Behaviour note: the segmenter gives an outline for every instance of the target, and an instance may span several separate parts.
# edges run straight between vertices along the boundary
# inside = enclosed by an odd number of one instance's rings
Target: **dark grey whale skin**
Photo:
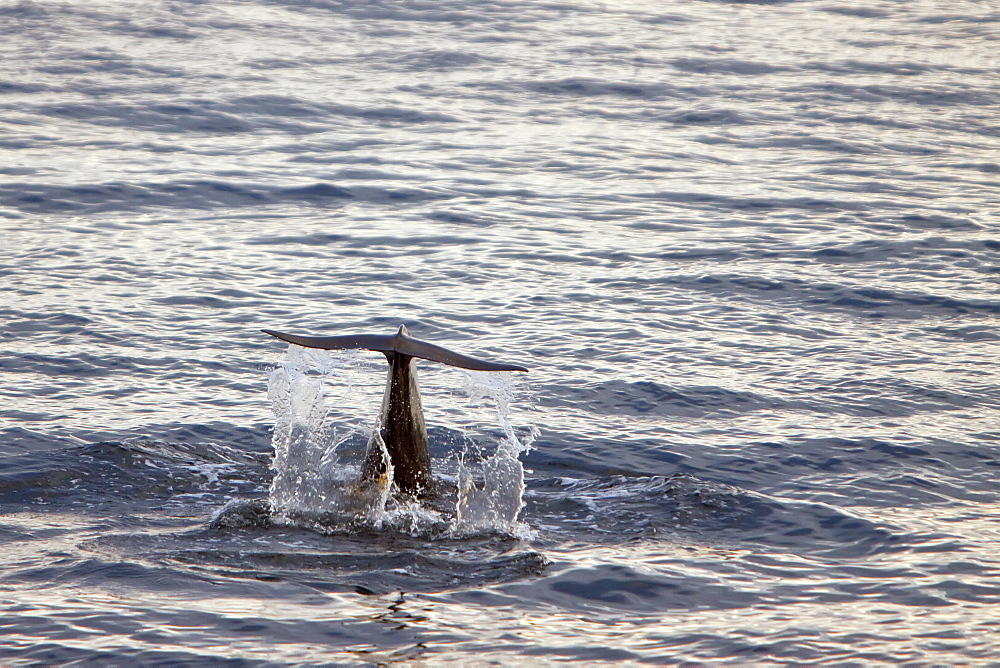
[[[429,490],[431,485],[431,466],[427,446],[427,433],[423,415],[414,359],[419,358],[477,371],[528,371],[520,365],[495,363],[466,356],[409,336],[405,326],[401,326],[395,335],[346,335],[327,337],[315,337],[292,335],[270,330],[260,331],[293,344],[305,347],[325,349],[364,349],[382,352],[388,360],[389,369],[378,428],[370,439],[362,469],[362,480],[373,480],[383,476],[390,462],[393,468],[393,480],[401,492],[415,497]]]

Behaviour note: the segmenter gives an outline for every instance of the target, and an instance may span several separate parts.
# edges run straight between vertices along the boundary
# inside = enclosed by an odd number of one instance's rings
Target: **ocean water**
[[[13,664],[230,665],[393,663],[845,663],[984,664],[1000,658],[1000,11],[993,1],[644,1],[303,0],[66,2],[0,0],[0,663]],[[377,353],[308,353],[259,333],[262,327],[303,334],[390,333],[403,323],[416,336],[471,355],[529,366],[529,374],[469,374],[428,363],[419,365],[436,473],[456,491],[435,503],[412,504],[352,490],[352,465],[378,411],[385,364]]]

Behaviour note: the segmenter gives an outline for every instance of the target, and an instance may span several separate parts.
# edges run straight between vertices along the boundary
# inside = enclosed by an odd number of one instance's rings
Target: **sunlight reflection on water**
[[[0,483],[6,659],[41,663],[491,661],[982,662],[995,656],[996,493],[998,304],[995,11],[988,3],[578,2],[568,4],[293,0],[281,3],[53,4],[26,1],[0,6],[5,71],[0,83],[0,371],[4,372]],[[271,483],[272,419],[265,387],[282,354],[259,328],[309,332],[388,331],[402,323],[437,343],[519,361],[532,369],[510,413],[524,475],[522,533],[424,537],[368,529],[332,535],[254,522]],[[461,448],[475,467],[508,435],[491,402],[466,400],[457,371],[421,366],[435,464],[447,480],[459,480]],[[382,391],[383,361],[361,356],[325,380],[325,418],[364,445]],[[209,526],[226,507],[249,522],[241,526]]]

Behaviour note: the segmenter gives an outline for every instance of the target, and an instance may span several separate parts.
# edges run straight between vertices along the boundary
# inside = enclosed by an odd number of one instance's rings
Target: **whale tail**
[[[311,337],[286,334],[270,330],[261,330],[267,334],[296,345],[324,349],[364,349],[382,352],[388,360],[389,368],[378,429],[372,434],[361,470],[362,480],[379,480],[391,462],[393,470],[392,481],[403,493],[416,496],[428,492],[431,481],[431,462],[427,447],[427,434],[417,382],[414,358],[420,358],[476,371],[528,371],[525,367],[479,360],[409,336],[405,326],[401,326],[395,335],[345,335],[329,337]]]
[[[491,362],[470,357],[412,337],[402,324],[395,335],[345,335],[326,337],[312,337],[287,334],[271,330],[260,330],[265,333],[290,343],[304,347],[324,349],[363,349],[381,352],[390,357],[396,354],[428,360],[466,369],[480,371],[513,371],[528,372],[527,368],[517,365]]]

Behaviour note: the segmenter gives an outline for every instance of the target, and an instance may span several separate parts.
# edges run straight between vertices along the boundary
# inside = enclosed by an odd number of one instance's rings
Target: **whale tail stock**
[[[527,368],[517,365],[491,362],[470,357],[412,337],[402,324],[395,335],[345,335],[326,337],[312,337],[287,334],[271,330],[260,330],[265,333],[290,343],[304,347],[324,349],[363,349],[382,352],[388,357],[393,354],[397,354],[424,359],[471,370],[484,371],[513,371],[528,372]]]
[[[389,369],[378,428],[370,440],[361,470],[362,480],[376,480],[386,473],[388,463],[392,465],[394,483],[404,493],[416,496],[427,493],[431,485],[431,463],[427,448],[427,434],[413,359],[419,358],[477,371],[528,371],[525,367],[479,360],[409,336],[405,326],[401,326],[395,335],[345,335],[329,337],[310,337],[286,334],[270,330],[260,331],[295,345],[323,349],[365,349],[384,353],[389,363]]]

